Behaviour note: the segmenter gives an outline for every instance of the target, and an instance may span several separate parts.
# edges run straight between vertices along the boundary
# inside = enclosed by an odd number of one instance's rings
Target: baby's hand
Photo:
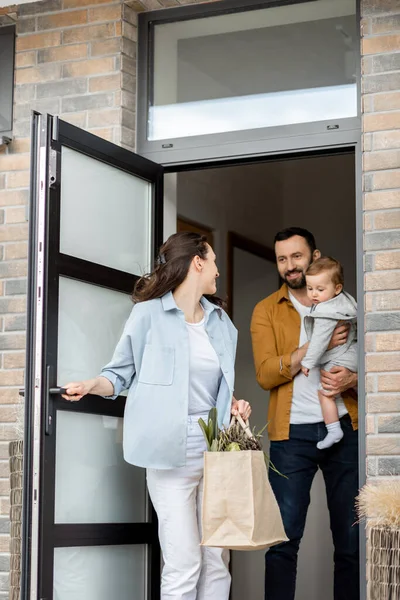
[[[308,377],[309,373],[309,369],[305,367],[304,368],[302,365],[301,370],[306,377]]]

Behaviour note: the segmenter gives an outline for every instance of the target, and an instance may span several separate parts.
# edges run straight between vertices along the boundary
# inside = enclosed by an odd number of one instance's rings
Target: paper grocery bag
[[[254,550],[266,548],[288,540],[285,533],[278,505],[270,485],[263,451],[247,451],[217,452],[204,452],[204,484],[202,518],[202,545],[240,550]]]

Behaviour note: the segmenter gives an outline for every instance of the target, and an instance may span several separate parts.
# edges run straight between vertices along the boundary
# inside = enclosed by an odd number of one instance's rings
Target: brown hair
[[[138,280],[135,286],[132,297],[135,302],[140,302],[162,297],[167,293],[176,289],[185,279],[188,273],[191,262],[196,255],[206,260],[209,249],[206,236],[191,232],[180,232],[170,236],[166,242],[161,246],[155,266],[151,273],[143,276]],[[224,303],[221,299],[213,295],[205,295],[206,298],[214,304],[223,307]]]
[[[320,257],[312,262],[306,271],[306,275],[317,275],[323,272],[329,272],[334,285],[344,285],[344,279],[343,268],[341,264],[336,259],[329,257]]]

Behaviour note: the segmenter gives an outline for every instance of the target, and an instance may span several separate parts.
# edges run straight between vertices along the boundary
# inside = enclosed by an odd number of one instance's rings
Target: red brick
[[[31,34],[23,36],[18,36],[16,42],[16,48],[17,52],[38,48],[46,48],[50,46],[59,46],[61,43],[61,32],[57,31],[52,32],[42,33],[36,34]]]
[[[383,436],[372,435],[367,437],[367,455],[392,455],[400,453],[400,437],[394,438],[396,437],[381,435]]]
[[[45,62],[68,61],[87,57],[87,52],[88,48],[87,44],[83,43],[81,44],[77,44],[65,46],[56,47],[43,50],[39,51],[38,62]]]
[[[366,418],[366,433],[367,435],[372,434],[375,432],[375,417],[372,415],[367,415]]]
[[[91,43],[91,56],[111,55],[119,54],[121,46],[121,39],[117,37],[103,41],[96,41]]]
[[[400,269],[400,251],[393,251],[389,252],[384,252],[375,254],[375,259],[374,268],[377,270],[381,270]]]
[[[12,140],[12,141],[8,147],[9,152],[14,154],[19,153],[26,153],[30,151],[31,142],[30,138],[20,138]]]
[[[5,254],[4,259],[5,261],[18,259],[22,259],[27,258],[28,254],[28,242],[20,242],[18,243],[10,243],[5,246]]]
[[[400,130],[395,130],[393,131],[375,132],[372,136],[372,148],[375,150],[386,150],[394,148],[400,148]]]
[[[107,91],[114,90],[119,90],[121,82],[121,77],[120,72],[116,74],[97,77],[91,77],[89,80],[89,92]]]
[[[400,35],[389,35],[387,36],[380,36],[362,39],[362,52],[364,55],[369,54],[376,54],[393,51],[397,51],[400,46]]]
[[[400,310],[400,295],[398,291],[392,291],[390,292],[381,292],[374,294],[374,304],[375,310],[380,311]]]
[[[72,62],[63,66],[63,77],[78,77],[102,73],[107,73],[114,70],[114,57],[105,57],[107,58],[88,59],[88,60]]]
[[[36,64],[36,52],[34,51],[27,51],[29,52],[25,52],[17,53],[15,56],[15,65],[16,69],[18,69],[22,67],[27,67],[32,66]]]
[[[382,394],[376,395],[367,395],[367,411],[373,413],[381,413],[400,412],[400,395],[394,394],[395,395],[390,394],[386,395]]]
[[[61,75],[61,65],[50,63],[52,64],[44,64],[38,67],[34,67],[22,69],[17,70],[15,79],[17,85],[22,84],[37,83],[41,82],[59,80]]]
[[[104,21],[112,21],[116,20],[121,19],[121,5],[119,4],[112,5],[103,7],[104,6],[89,9],[89,22]]]
[[[64,9],[73,8],[80,8],[86,6],[101,4],[106,4],[110,3],[110,0],[64,0]]]
[[[2,227],[0,230],[0,242],[11,241],[26,241],[28,238],[28,228],[27,224],[20,225],[13,225],[6,227]]]
[[[374,19],[371,19],[371,28],[370,32],[373,34],[392,33],[395,31],[400,29],[400,18],[399,14],[387,15],[389,16],[378,17]],[[387,7],[387,12],[391,12],[389,7]]]
[[[4,155],[0,155],[0,171],[19,171],[29,169],[30,165],[30,154],[6,154]]]
[[[389,392],[398,392],[400,389],[400,375],[390,373],[392,374],[378,375],[378,391]]]
[[[369,291],[376,290],[389,290],[400,289],[400,271],[398,272],[388,271],[390,272],[366,273],[365,276],[365,289]]]
[[[378,354],[367,354],[366,359],[366,368],[368,372],[400,371],[400,353],[380,353]]]
[[[4,406],[0,405],[0,422],[4,423],[8,422],[11,423],[15,423],[19,415],[19,411],[18,407],[22,406],[21,405],[13,406]],[[3,475],[2,475],[0,470],[0,477],[5,476]],[[0,461],[0,465],[2,464]]]
[[[38,30],[49,29],[63,28],[76,25],[82,25],[87,23],[87,10],[78,10],[76,11],[66,11],[38,17],[37,21],[38,25]]]
[[[377,94],[373,95],[373,99],[374,109],[376,112],[393,110],[400,109],[400,92],[385,92],[387,93]]]
[[[373,190],[379,190],[396,188],[400,188],[400,170],[395,171],[378,172],[373,175]]]
[[[400,111],[393,111],[393,112],[373,114],[367,114],[363,116],[363,130],[367,132],[380,131],[387,130],[400,129]]]
[[[393,351],[400,351],[400,333],[377,333],[375,341],[376,345],[376,349],[378,352]]]
[[[108,24],[95,25],[84,27],[79,27],[71,29],[64,31],[63,38],[65,44],[81,42],[107,38],[108,37],[113,37],[115,32],[114,23],[106,23]]]
[[[372,210],[390,208],[400,208],[400,190],[398,191],[379,191],[367,193],[364,196],[364,210]]]
[[[6,218],[5,222],[8,224],[9,223],[23,223],[27,221],[26,216],[27,215],[25,207],[19,207],[15,208],[10,208],[6,209]]]
[[[376,213],[374,217],[374,229],[378,230],[387,229],[393,229],[400,228],[400,210],[390,210],[392,211],[382,212]],[[400,177],[400,172],[398,174]]]
[[[29,186],[30,176],[29,171],[21,171],[19,172],[11,172],[7,174],[7,188],[26,188]]]
[[[16,388],[3,388],[1,391],[1,405],[8,404],[12,404],[16,405],[20,403],[21,402],[21,398],[19,395],[19,388],[15,387]],[[1,453],[0,452],[0,456],[3,457]]]
[[[11,352],[9,353],[3,353],[3,369],[10,369],[25,368],[25,352]],[[1,419],[1,415],[0,414],[0,421],[5,419]]]
[[[0,371],[0,386],[16,386],[23,385],[24,381],[24,372],[21,368],[20,370]]]
[[[385,169],[392,169],[400,167],[400,151],[393,150],[391,151],[369,152],[363,154],[363,161],[364,171],[373,171]]]
[[[120,119],[120,109],[107,109],[109,110],[90,111],[88,117],[88,128],[101,127],[106,127],[110,125],[115,125],[119,123]]]

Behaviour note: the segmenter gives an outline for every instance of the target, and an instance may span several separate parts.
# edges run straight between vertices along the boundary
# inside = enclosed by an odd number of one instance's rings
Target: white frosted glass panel
[[[130,546],[111,546],[56,548],[54,552],[54,600],[145,600],[145,567],[146,549],[144,545]]]
[[[358,47],[358,26],[355,0],[318,0],[294,5],[272,7],[190,20],[160,24],[154,26],[154,92],[148,116],[148,140],[155,140],[326,121],[332,121],[357,116],[358,108],[356,82]]]
[[[103,366],[109,362],[123,329],[125,323],[132,309],[133,305],[129,295],[64,277],[59,278],[59,324],[58,347],[58,365],[57,384],[63,385],[69,382],[97,376]]]
[[[151,259],[151,184],[135,176],[68,148],[62,147],[61,209],[60,252],[133,274],[141,275],[149,270]]]
[[[122,419],[100,415],[86,414],[79,412],[57,411],[56,451],[55,523],[105,523],[144,522],[146,518],[146,493],[145,470],[132,466],[124,461],[122,451]]]
[[[304,123],[345,118],[357,115],[357,85],[353,84],[323,88],[306,89],[286,92],[253,95],[229,98],[150,107],[150,120],[152,128],[148,139],[163,139],[225,132]]]

